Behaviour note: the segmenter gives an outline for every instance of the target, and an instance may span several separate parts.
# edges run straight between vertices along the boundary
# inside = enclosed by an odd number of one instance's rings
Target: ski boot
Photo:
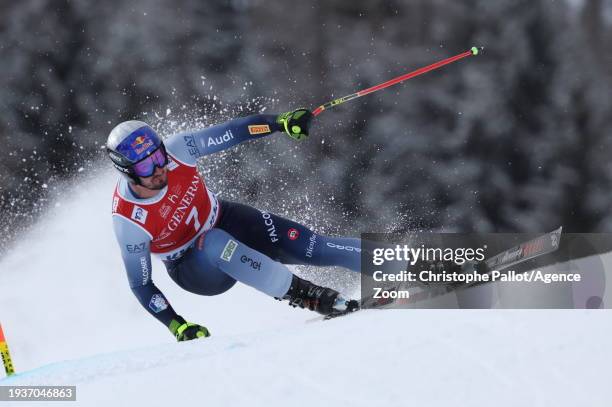
[[[300,278],[294,275],[289,290],[281,300],[288,300],[291,306],[296,307],[305,308],[319,313],[326,316],[346,313],[355,311],[359,309],[359,303],[355,300],[347,300],[341,297],[338,292],[330,288],[318,286],[309,281]]]

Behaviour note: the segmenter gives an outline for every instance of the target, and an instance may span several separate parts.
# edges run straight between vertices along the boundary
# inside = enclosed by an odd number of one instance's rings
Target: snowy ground
[[[141,309],[129,290],[111,228],[110,207],[115,174],[108,171],[99,181],[76,186],[70,202],[67,194],[42,222],[30,231],[0,263],[0,321],[4,327],[18,375],[1,381],[0,385],[17,384],[76,385],[78,402],[66,405],[106,406],[111,405],[132,405],[163,406],[199,402],[203,405],[297,406],[330,405],[370,406],[374,405],[465,406],[608,406],[612,399],[612,389],[609,385],[612,362],[612,316],[609,311],[589,310],[510,311],[424,310],[367,311],[329,322],[304,323],[314,315],[302,310],[296,310],[239,285],[223,296],[206,298],[180,291],[165,274],[160,263],[154,264],[154,277],[175,308],[188,319],[208,325],[214,335],[210,339],[177,344],[166,329]]]

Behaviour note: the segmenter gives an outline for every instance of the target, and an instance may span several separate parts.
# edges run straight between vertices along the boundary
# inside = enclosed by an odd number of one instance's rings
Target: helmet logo
[[[147,150],[150,147],[154,145],[153,141],[146,137],[142,136],[137,136],[134,140],[131,145],[131,146],[134,150],[136,154],[140,154]]]

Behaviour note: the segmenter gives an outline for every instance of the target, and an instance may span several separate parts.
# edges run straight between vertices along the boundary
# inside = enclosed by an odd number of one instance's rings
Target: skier
[[[317,234],[301,224],[250,206],[217,198],[206,186],[196,167],[196,159],[223,150],[242,142],[262,138],[281,130],[296,141],[308,136],[312,113],[306,109],[298,109],[277,116],[260,114],[234,120],[197,131],[174,134],[163,141],[149,125],[140,121],[123,121],[111,131],[107,141],[107,152],[115,167],[122,175],[115,188],[112,205],[114,231],[119,244],[131,289],[141,304],[171,331],[179,342],[211,335],[206,327],[188,322],[175,312],[151,278],[151,252],[161,258],[171,278],[182,288],[193,293],[210,296],[223,293],[239,281],[277,299],[289,301],[290,305],[309,309],[325,315],[356,310],[359,306],[358,301],[344,299],[333,289],[316,285],[293,274],[284,264],[327,266],[341,266],[353,271],[360,272],[360,240],[355,238],[330,237]]]

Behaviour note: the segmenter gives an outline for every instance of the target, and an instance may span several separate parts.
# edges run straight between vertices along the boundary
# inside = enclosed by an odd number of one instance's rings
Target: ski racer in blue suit
[[[316,285],[293,274],[285,264],[325,266],[340,266],[356,272],[360,271],[360,239],[323,236],[298,223],[251,206],[218,198],[206,186],[196,167],[196,159],[242,143],[269,136],[280,131],[297,141],[307,137],[312,114],[305,108],[278,115],[259,114],[234,120],[197,131],[174,134],[163,140],[145,122],[129,121],[121,123],[112,130],[107,141],[107,152],[115,167],[122,175],[114,191],[112,208],[114,229],[126,270],[131,290],[145,309],[166,326],[179,341],[209,336],[210,332],[204,326],[188,322],[175,312],[165,296],[152,281],[151,253],[161,258],[170,276],[179,286],[193,293],[210,296],[220,294],[228,290],[238,281],[274,298],[289,301],[290,305],[310,309],[325,315],[356,310],[359,302],[342,298],[336,290]]]

